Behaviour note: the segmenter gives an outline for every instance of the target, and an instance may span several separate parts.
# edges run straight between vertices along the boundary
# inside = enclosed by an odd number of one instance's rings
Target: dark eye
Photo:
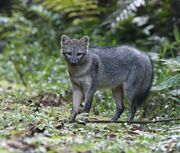
[[[77,53],[77,56],[82,56],[82,53]]]
[[[71,56],[73,54],[70,52],[65,53],[69,56]]]

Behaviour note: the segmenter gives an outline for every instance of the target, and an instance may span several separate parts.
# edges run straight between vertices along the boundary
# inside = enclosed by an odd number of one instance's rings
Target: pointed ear
[[[67,35],[63,34],[61,37],[61,46],[63,46],[68,44],[72,41],[71,40]]]
[[[82,37],[79,41],[79,43],[83,46],[88,47],[89,45],[89,37],[87,36]]]

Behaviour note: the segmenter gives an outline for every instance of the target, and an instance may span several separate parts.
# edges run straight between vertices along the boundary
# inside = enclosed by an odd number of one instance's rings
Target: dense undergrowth
[[[91,46],[111,46],[125,43],[133,45],[149,54],[153,60],[154,66],[154,80],[152,89],[146,102],[146,112],[141,107],[138,111],[135,119],[141,120],[165,118],[175,118],[180,116],[180,37],[178,5],[178,1],[163,0],[159,1],[130,0],[126,2],[120,0],[116,1],[96,1],[92,0],[88,1],[82,0],[74,2],[70,0],[65,1],[59,0],[49,1],[51,0],[39,1],[40,0],[28,1],[17,0],[12,2],[8,1],[4,1],[0,2],[0,152],[82,152],[86,153],[99,152],[178,152],[180,148],[179,137],[180,129],[177,121],[164,124],[159,124],[136,125],[130,126],[122,124],[88,124],[85,126],[76,124],[64,123],[61,121],[68,118],[71,108],[71,88],[65,63],[60,55],[60,37],[63,32],[75,38],[79,38],[83,35],[89,35]],[[114,111],[115,105],[112,99],[110,91],[101,91],[96,93],[91,111],[91,118],[98,119],[110,119]],[[122,120],[126,120],[128,105],[126,101],[126,109],[121,118]]]

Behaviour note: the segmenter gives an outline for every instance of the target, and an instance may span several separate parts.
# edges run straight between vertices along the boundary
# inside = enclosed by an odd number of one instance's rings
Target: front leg
[[[96,92],[95,88],[90,88],[90,89],[86,91],[85,98],[85,104],[83,110],[83,114],[82,118],[83,116],[82,120],[86,122],[88,114],[91,108],[92,103],[94,94],[95,94],[95,90]]]
[[[71,122],[74,122],[77,114],[78,114],[80,104],[82,100],[83,94],[79,87],[78,87],[74,85],[73,88],[73,104],[72,111],[71,115],[69,119]]]

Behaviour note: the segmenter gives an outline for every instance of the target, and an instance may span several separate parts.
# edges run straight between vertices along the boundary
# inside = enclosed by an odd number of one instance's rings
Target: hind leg
[[[134,118],[137,108],[137,101],[138,95],[142,87],[142,82],[143,84],[145,69],[144,71],[144,66],[139,63],[137,63],[133,66],[135,67],[132,67],[131,72],[128,77],[124,84],[124,88],[126,93],[127,99],[128,97],[129,107],[129,112],[127,121],[132,121]]]
[[[139,62],[140,61],[134,61],[134,63],[133,67],[132,67],[128,77],[124,84],[124,88],[129,101],[129,108],[128,121],[132,121],[135,115],[137,108],[138,104],[142,103],[141,102],[141,94],[144,87],[143,87],[145,83],[144,82],[145,78],[147,77],[146,74],[146,68],[144,64]]]
[[[129,98],[130,102],[129,107],[129,112],[127,121],[132,121],[134,118],[137,108],[136,102],[135,99],[131,99],[131,101]]]
[[[127,99],[128,97],[129,107],[129,112],[127,121],[132,121],[133,120],[137,109],[137,105],[136,94],[137,88],[134,86],[126,86],[125,88]]]
[[[112,90],[112,92],[114,99],[116,103],[116,111],[113,117],[112,118],[113,121],[119,120],[118,119],[123,112],[124,111],[123,96],[123,87],[121,86],[118,87]]]
[[[130,78],[125,84],[124,86],[127,98],[128,98],[129,106],[129,112],[127,121],[132,121],[134,118],[137,108],[137,95],[141,86],[140,87],[141,81],[139,79],[135,78]]]

